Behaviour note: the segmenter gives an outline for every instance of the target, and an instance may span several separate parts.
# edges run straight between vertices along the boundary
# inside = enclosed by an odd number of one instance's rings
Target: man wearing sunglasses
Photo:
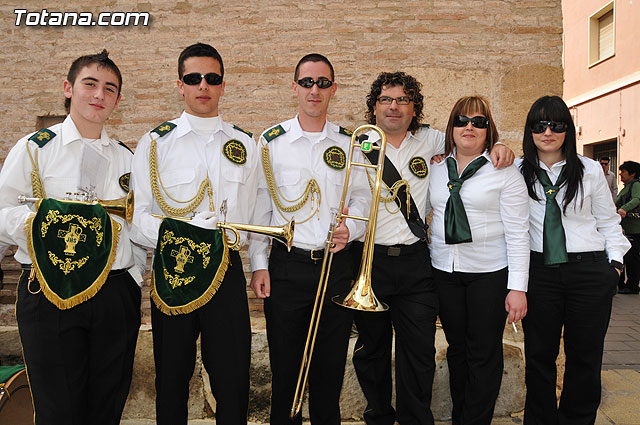
[[[434,344],[438,300],[432,275],[425,224],[430,162],[432,157],[443,154],[445,150],[445,134],[421,123],[423,116],[423,97],[420,83],[413,77],[402,72],[382,72],[375,80],[367,97],[366,120],[382,129],[388,138],[382,190],[376,228],[372,280],[372,289],[380,301],[389,305],[389,311],[382,313],[356,312],[355,317],[358,333],[353,359],[357,375],[367,401],[364,418],[368,425],[391,425],[396,423],[434,424],[434,419],[430,409],[433,377],[435,369]],[[503,144],[491,151],[492,162],[499,167],[512,164],[514,153]],[[458,127],[472,126],[478,128],[487,128],[487,119],[480,117],[458,116],[454,125]],[[392,408],[391,352],[395,328],[395,345],[396,409]],[[362,242],[354,242],[352,252],[356,268],[361,258]],[[379,138],[376,132],[369,132],[369,141],[376,142]],[[396,184],[397,192],[389,189]]]
[[[617,196],[618,192],[617,181],[617,176],[613,173],[609,171],[610,162],[610,158],[605,156],[606,157],[601,157],[599,161],[604,173],[607,184],[612,194],[614,201]]]
[[[253,222],[257,224],[280,226],[295,216],[296,225],[292,249],[289,253],[283,244],[273,240],[270,257],[267,261],[269,240],[261,235],[251,235],[252,242],[249,250],[253,272],[251,285],[257,297],[265,299],[264,305],[272,375],[271,424],[302,424],[300,415],[289,421],[297,378],[319,280],[326,238],[331,223],[335,222],[330,209],[337,208],[341,198],[351,132],[326,120],[328,106],[337,89],[332,65],[325,56],[310,53],[301,59],[295,69],[292,88],[298,104],[297,116],[265,131],[260,138],[263,170]],[[347,243],[363,234],[365,227],[364,221],[342,220],[335,230],[332,241],[334,254],[309,376],[309,413],[312,424],[340,424],[339,400],[352,320],[352,312],[331,302],[333,296],[347,292],[353,277]],[[361,168],[352,170],[345,211],[352,215],[368,216],[370,191]]]
[[[216,401],[216,424],[247,424],[251,333],[243,267],[238,252],[223,247],[221,233],[215,230],[218,219],[238,223],[249,223],[254,206],[257,184],[257,153],[252,135],[222,120],[219,114],[219,101],[225,89],[223,60],[217,50],[208,44],[198,43],[184,49],[178,59],[178,92],[184,99],[185,110],[180,117],[163,123],[143,136],[138,144],[132,167],[133,185],[136,196],[133,239],[141,245],[155,250],[153,271],[151,311],[156,379],[156,412],[158,425],[187,424],[188,410],[189,382],[194,372],[197,337],[201,338],[202,362],[210,377],[210,385]],[[169,219],[164,217],[187,217],[188,222]],[[240,237],[242,245],[246,239],[244,232]],[[218,214],[225,204],[226,212]],[[212,253],[220,253],[219,259]]]

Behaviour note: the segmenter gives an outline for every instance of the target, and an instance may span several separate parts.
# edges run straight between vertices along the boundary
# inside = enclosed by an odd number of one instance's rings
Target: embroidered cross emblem
[[[50,135],[47,133],[45,132],[38,134],[37,138],[39,141],[48,140],[50,139]]]
[[[171,130],[171,128],[168,124],[163,126],[162,126],[157,129],[160,131],[167,131]]]
[[[66,256],[72,256],[76,254],[75,248],[78,243],[86,241],[86,235],[82,233],[82,229],[78,225],[74,224],[70,224],[68,231],[62,230],[58,230],[58,238],[62,238],[66,245],[64,252]]]
[[[175,272],[180,273],[184,272],[184,266],[188,263],[193,263],[194,257],[190,255],[191,251],[190,249],[184,246],[181,246],[179,251],[173,250],[171,252],[172,257],[176,258],[176,263]]]
[[[276,128],[273,128],[268,134],[269,137],[276,136],[280,133],[280,129]]]

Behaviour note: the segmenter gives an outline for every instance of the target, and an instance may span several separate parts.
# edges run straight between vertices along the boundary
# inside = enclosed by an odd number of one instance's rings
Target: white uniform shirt
[[[26,208],[17,202],[18,195],[25,194],[28,198],[33,196],[30,174],[33,168],[27,152],[27,143],[34,158],[37,149],[40,175],[47,197],[51,198],[64,199],[67,192],[79,192],[82,188],[80,183],[86,179],[86,174],[82,173],[83,151],[92,148],[94,157],[97,153],[103,160],[99,175],[93,177],[97,184],[95,190],[100,199],[109,200],[117,199],[127,195],[119,183],[119,178],[130,171],[132,156],[128,149],[109,137],[103,127],[101,138],[90,142],[84,141],[69,115],[63,122],[48,128],[57,135],[41,148],[34,142],[27,139],[33,134],[21,138],[10,151],[0,175],[0,244],[15,244],[19,246],[14,258],[20,263],[30,264],[31,260],[26,249],[26,236],[24,232],[24,215],[19,213]],[[130,230],[122,218],[112,215],[114,219],[122,225],[114,262],[112,266],[113,270],[128,268],[139,285],[142,281],[142,274],[146,268],[146,255],[143,249],[130,244]]]
[[[430,201],[434,211],[431,227],[430,247],[432,266],[440,270],[450,273],[454,271],[473,273],[493,272],[508,266],[508,289],[527,291],[530,252],[529,241],[529,200],[525,182],[515,165],[499,169],[493,167],[488,152],[483,154],[488,160],[474,175],[464,182],[459,192],[468,218],[473,242],[447,245],[445,239],[444,215],[449,193],[447,185],[449,180],[446,160],[431,167],[430,194]]]
[[[420,127],[415,134],[407,133],[399,148],[395,148],[388,142],[386,148],[386,156],[394,165],[401,177],[408,181],[410,195],[418,209],[421,218],[425,221],[429,181],[430,159],[437,154],[443,154],[445,149],[445,136],[443,132],[426,127]],[[396,202],[384,203],[380,201],[375,234],[375,243],[383,245],[411,244],[416,242],[420,239],[412,233]],[[410,165],[412,160],[418,160],[422,158],[427,166],[427,174],[421,178],[412,172]],[[372,131],[368,133],[370,142],[379,141],[379,136],[377,132]],[[381,197],[389,196],[388,186],[382,182]],[[375,177],[375,173],[369,171],[369,176]]]
[[[343,150],[347,159],[349,154],[350,137],[340,133],[340,127],[327,121],[320,135],[312,140],[304,136],[297,117],[280,124],[286,132],[267,143],[263,133],[258,146],[268,145],[275,182],[283,198],[291,200],[298,198],[303,192],[309,180],[313,178],[318,182],[321,193],[321,202],[319,212],[306,222],[300,223],[310,216],[316,207],[318,199],[312,205],[311,198],[300,210],[289,213],[283,213],[287,220],[278,212],[268,190],[261,163],[257,202],[253,219],[253,224],[279,226],[284,224],[293,216],[296,220],[293,245],[297,247],[310,250],[324,248],[331,220],[331,208],[337,209],[342,195],[346,166],[342,169],[334,169],[325,163],[324,154],[328,148],[336,146]],[[363,167],[352,167],[349,187],[345,203],[349,208],[349,215],[368,217],[371,195]],[[253,271],[268,268],[267,256],[269,244],[269,238],[263,235],[252,234],[249,252]],[[349,230],[349,239],[353,240],[361,236],[366,228],[366,221],[347,219],[346,224]],[[354,159],[357,163],[365,161],[360,151],[356,149]],[[285,206],[291,204],[281,198]]]
[[[567,252],[582,252],[606,250],[609,260],[614,260],[622,263],[624,254],[630,247],[630,243],[623,235],[620,223],[620,217],[617,213],[603,172],[599,163],[585,157],[578,155],[585,168],[582,181],[584,197],[580,194],[580,189],[562,216],[562,222],[565,233]],[[536,193],[541,201],[530,200],[530,223],[531,251],[543,252],[543,227],[545,212],[546,198],[541,184],[537,181],[535,186]],[[564,160],[554,164],[550,170],[543,162],[539,163],[541,168],[546,171],[551,182],[555,184],[565,162]],[[566,185],[562,185],[555,199],[562,211],[563,200],[566,192]],[[522,159],[516,165],[520,166]]]
[[[208,177],[212,186],[215,212],[219,214],[219,210],[223,200],[227,200],[227,222],[248,224],[255,204],[256,184],[256,146],[253,138],[222,120],[218,120],[217,127],[210,136],[201,136],[194,131],[185,111],[180,117],[169,122],[176,124],[175,128],[161,137],[156,132],[145,133],[138,143],[132,165],[132,186],[136,196],[131,239],[143,246],[154,249],[157,243],[160,220],[150,214],[164,215],[157,203],[151,190],[149,167],[149,155],[152,136],[156,141],[158,175],[170,196],[182,201],[191,199],[197,192],[202,181]],[[246,150],[246,162],[242,164],[234,163],[223,154],[223,147],[230,140],[240,141]],[[209,197],[206,192],[204,198],[195,211],[202,212],[209,210]],[[179,208],[188,205],[173,202],[158,183],[163,197],[170,206]],[[242,243],[246,242],[246,232],[241,232]],[[221,222],[224,217],[217,217]],[[235,237],[230,235],[231,241]]]

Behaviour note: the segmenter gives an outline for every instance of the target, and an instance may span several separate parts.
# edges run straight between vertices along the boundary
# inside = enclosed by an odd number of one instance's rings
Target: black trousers
[[[438,290],[440,306],[440,318],[449,346],[447,350],[447,358],[450,377],[450,389],[452,401],[452,425],[470,425],[491,424],[495,405],[500,388],[503,371],[503,360],[502,337],[506,319],[505,302],[508,273],[506,268],[498,271],[483,273],[469,273],[457,272],[449,273],[434,269],[434,275]]]
[[[530,267],[530,279],[528,291],[528,314],[523,320],[525,343],[527,394],[525,408],[524,423],[528,425],[585,425],[594,423],[601,397],[601,369],[604,341],[611,313],[612,298],[619,275],[609,264],[605,253],[570,254],[571,262],[555,267],[544,267],[542,254],[532,253]],[[558,406],[556,395],[556,364],[563,325],[564,331],[565,370],[562,395]]]
[[[309,257],[287,252],[274,242],[269,261],[271,293],[264,303],[272,376],[272,392],[270,421],[271,425],[302,424],[300,414],[291,422],[289,417],[315,298],[319,281],[322,261],[311,261]],[[340,408],[339,403],[353,314],[351,310],[338,306],[330,300],[333,296],[347,293],[353,277],[349,253],[344,250],[334,254],[309,373],[309,402],[310,420],[313,425],[340,425]]]
[[[627,288],[634,290],[638,290],[640,281],[640,234],[635,234],[629,235],[628,233],[627,237],[631,244],[631,247],[624,256],[624,271],[620,276],[618,285],[620,289]],[[624,279],[626,274],[626,280]]]
[[[100,291],[92,298],[70,309],[61,310],[47,300],[41,291],[34,295],[27,289],[29,270],[23,270],[18,286],[16,312],[23,352],[35,409],[35,425],[107,425],[119,424],[130,387],[135,350],[140,322],[141,290],[127,271],[116,275],[110,275]],[[35,279],[30,286],[32,292],[39,290],[39,282]]]
[[[431,270],[431,263],[427,244],[421,241],[413,245],[396,246],[392,248],[376,245],[373,258],[372,289],[377,298],[389,306],[389,310],[385,312],[356,312],[355,320],[358,331],[358,338],[353,356],[353,362],[362,390],[368,402],[363,416],[367,425],[392,425],[397,421],[401,424],[433,424],[434,420],[430,408],[435,367],[435,352],[434,343],[438,301]],[[396,412],[391,405],[392,386],[391,365],[392,331],[395,330]],[[362,253],[362,244],[353,247],[354,264],[359,265]]]
[[[217,292],[207,304],[188,314],[167,315],[158,310],[153,301],[151,305],[153,341],[156,373],[156,413],[158,425],[174,425],[187,424],[188,412],[189,382],[194,372],[196,355],[196,340],[201,336],[202,362],[210,378],[210,386],[216,401],[216,423],[222,425],[238,425],[247,423],[249,387],[249,372],[251,348],[251,335],[245,279],[239,253],[230,250],[230,263],[223,281]]]

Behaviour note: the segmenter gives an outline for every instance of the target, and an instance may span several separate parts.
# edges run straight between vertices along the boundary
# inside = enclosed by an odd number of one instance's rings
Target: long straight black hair
[[[535,191],[534,186],[537,180],[536,170],[540,169],[537,150],[533,138],[531,128],[533,124],[539,121],[553,121],[566,123],[568,127],[566,133],[564,142],[561,149],[565,157],[566,163],[565,173],[567,180],[563,185],[566,189],[562,205],[565,213],[568,205],[577,195],[578,191],[583,192],[582,180],[584,167],[577,154],[575,126],[569,110],[564,101],[559,96],[543,96],[534,102],[528,114],[524,130],[523,145],[524,159],[522,163],[521,170],[528,189],[529,196],[536,201],[540,200]]]

